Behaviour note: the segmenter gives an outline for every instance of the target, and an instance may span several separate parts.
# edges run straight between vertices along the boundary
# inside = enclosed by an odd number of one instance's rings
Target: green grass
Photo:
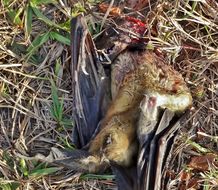
[[[92,179],[107,180],[115,180],[115,176],[113,175],[105,175],[91,174],[85,174],[81,176],[80,179]]]

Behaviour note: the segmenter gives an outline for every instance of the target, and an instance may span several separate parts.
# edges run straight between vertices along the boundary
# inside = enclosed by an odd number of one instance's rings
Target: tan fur
[[[136,137],[137,125],[140,109],[140,103],[146,96],[158,98],[159,102],[161,102],[160,95],[164,96],[163,101],[159,106],[163,108],[167,108],[173,111],[179,111],[181,112],[188,108],[192,103],[192,98],[190,92],[185,83],[181,75],[153,53],[149,51],[139,52],[129,52],[127,51],[119,56],[115,61],[115,65],[112,71],[113,80],[112,78],[112,87],[114,96],[114,100],[109,108],[105,117],[102,122],[100,131],[90,144],[89,153],[96,158],[94,166],[90,171],[93,172],[98,172],[102,168],[107,168],[109,161],[113,161],[120,165],[125,166],[131,165],[133,156],[137,151]],[[128,57],[128,69],[125,69],[127,64],[123,60],[127,60],[126,57]],[[184,99],[186,100],[182,103],[177,102],[181,101]],[[115,67],[120,68],[118,72]],[[117,77],[118,81],[115,80]]]

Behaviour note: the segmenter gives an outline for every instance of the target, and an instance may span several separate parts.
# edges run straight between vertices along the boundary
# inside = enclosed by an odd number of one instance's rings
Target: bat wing
[[[162,132],[164,133],[157,139],[157,149],[155,162],[156,166],[156,168],[154,180],[154,190],[156,190],[160,189],[162,180],[163,167],[164,167],[166,163],[166,159],[170,156],[171,156],[173,145],[174,145],[175,137],[179,128],[181,127],[184,120],[185,115],[184,115],[180,117],[174,120],[174,119],[170,122],[174,121],[170,125],[168,129]]]
[[[115,163],[111,163],[113,174],[114,172],[116,182],[119,190],[124,190],[122,189],[129,190],[137,190],[137,172],[136,167],[127,168],[123,168],[123,167],[118,165]]]
[[[165,110],[163,114],[152,139],[149,143],[145,143],[143,147],[142,146],[139,155],[140,153],[139,159],[140,157],[144,158],[140,160],[138,162],[138,189],[143,190],[156,190],[160,189],[161,183],[161,178],[163,170],[163,167],[166,161],[166,159],[169,155],[169,152],[171,152],[172,147],[177,130],[181,127],[181,123],[183,120],[185,116],[179,117],[179,118],[175,116],[175,113],[170,111],[171,110]]]
[[[104,70],[98,59],[97,51],[93,42],[84,18],[81,14],[71,20],[71,61],[72,85],[74,98],[73,107],[73,116],[75,120],[75,127],[73,133],[73,143],[79,148],[83,147],[89,142],[97,127],[99,122],[103,115],[105,111],[106,99],[105,93],[107,88],[107,78],[105,74]]]
[[[144,166],[142,167],[139,161],[139,165],[144,169],[140,171],[140,176],[139,176],[141,181],[139,183],[140,189],[147,190],[153,190],[156,185],[155,183],[155,179],[157,167],[156,163],[158,158],[157,150],[158,148],[158,141],[166,130],[170,128],[170,123],[172,120],[175,114],[172,112],[168,110],[165,110],[158,125],[156,130],[152,139],[149,143],[149,148],[147,144],[146,148],[149,149],[149,155],[143,155],[146,156],[146,160],[144,160]],[[143,146],[142,149],[143,151]]]

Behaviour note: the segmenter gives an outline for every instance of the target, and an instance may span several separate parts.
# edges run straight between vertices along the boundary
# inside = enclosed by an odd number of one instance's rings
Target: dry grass
[[[48,165],[31,158],[38,153],[48,156],[52,147],[73,149],[70,138],[73,125],[72,108],[71,78],[69,68],[70,61],[69,36],[69,22],[72,13],[70,7],[74,4],[73,15],[84,10],[84,4],[68,3],[64,1],[39,1],[35,0],[27,1],[21,0],[15,1],[1,0],[0,11],[0,129],[0,189],[58,189],[116,189],[112,175],[89,175],[81,176],[70,171]],[[188,163],[193,156],[205,154],[205,150],[217,155],[218,145],[218,52],[218,5],[215,0],[205,0],[193,1],[177,0],[175,1],[159,1],[144,10],[139,13],[141,15],[148,11],[148,25],[150,30],[155,29],[157,35],[147,36],[152,47],[159,48],[166,56],[176,69],[181,72],[189,85],[194,98],[194,103],[191,114],[178,136],[174,150],[168,161],[175,165],[166,166],[166,170],[173,171],[175,177],[170,180],[167,189],[182,189],[181,172],[188,167]],[[213,165],[208,171],[192,172],[194,177],[199,181],[199,185],[205,189],[218,189],[218,180],[217,166]],[[96,12],[92,15],[88,15],[87,20],[103,24],[108,22],[107,15]],[[90,2],[87,7],[91,6]]]
[[[168,163],[174,163],[165,166],[165,171],[164,176],[167,177],[169,170],[173,175],[172,179],[168,181],[167,189],[186,189],[190,188],[197,189],[218,189],[217,173],[218,169],[217,165],[211,165],[208,171],[195,170],[189,166],[190,160],[195,156],[202,156],[208,153],[214,154],[217,161],[218,153],[218,143],[217,139],[218,133],[218,48],[218,18],[216,13],[218,10],[218,4],[214,1],[175,1],[171,3],[165,2],[160,2],[160,5],[150,14],[154,16],[150,22],[151,26],[155,25],[158,26],[157,33],[157,38],[151,37],[151,42],[154,46],[159,48],[166,53],[168,59],[173,63],[174,67],[182,73],[190,88],[194,99],[194,104],[190,115],[184,124],[184,128],[180,129],[172,155],[168,159]],[[182,178],[184,171],[191,176],[188,178]]]

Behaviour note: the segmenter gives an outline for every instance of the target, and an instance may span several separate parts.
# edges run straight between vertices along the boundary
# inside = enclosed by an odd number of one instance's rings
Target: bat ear
[[[98,60],[97,52],[91,36],[88,29],[85,19],[81,14],[71,20],[71,63],[72,83],[73,95],[74,99],[73,104],[73,114],[75,122],[75,126],[73,130],[73,135],[72,140],[75,145],[79,148],[83,147],[89,142],[97,127],[99,122],[105,113],[108,99],[105,92],[109,92],[109,84],[108,79],[105,74],[103,67]]]

